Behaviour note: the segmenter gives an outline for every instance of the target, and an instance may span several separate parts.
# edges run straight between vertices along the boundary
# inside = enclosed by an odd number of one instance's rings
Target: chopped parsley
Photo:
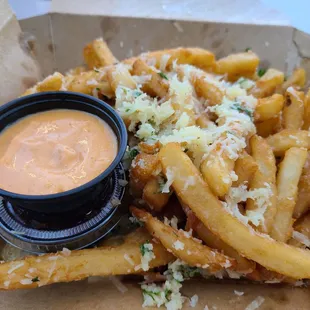
[[[132,160],[133,159],[139,154],[139,151],[136,149],[131,149],[129,152],[129,156]]]
[[[251,118],[253,117],[253,115],[252,111],[244,107],[237,103],[233,105],[232,108],[232,109],[236,110],[241,113],[243,113],[247,115]]]
[[[138,91],[139,90],[134,90],[133,92],[133,96],[136,98],[142,95],[142,92]]]
[[[287,81],[288,77],[286,75],[284,78],[284,81]]]
[[[251,47],[247,47],[245,50],[245,52],[247,52],[253,49]]]
[[[140,245],[140,251],[142,256],[145,256],[146,253],[152,252],[152,250],[150,246],[151,245],[148,240],[147,242],[146,240],[146,242]]]
[[[168,80],[168,78],[161,70],[159,73],[158,71],[158,75],[162,78]]]
[[[97,73],[101,72],[99,70],[95,68],[94,71]]]
[[[127,112],[131,111],[130,110],[130,108],[128,108],[124,111]]]
[[[95,89],[98,91],[100,91],[100,88],[98,87]]]
[[[184,278],[184,279],[188,279],[193,277],[201,275],[201,269],[200,269],[197,267],[193,267],[186,265],[181,265],[179,269],[179,270],[182,274]]]
[[[40,281],[38,276],[36,276],[36,277],[32,279],[32,281],[33,283],[38,282]]]
[[[260,68],[257,73],[259,77],[261,77],[265,74],[267,70],[262,68]]]

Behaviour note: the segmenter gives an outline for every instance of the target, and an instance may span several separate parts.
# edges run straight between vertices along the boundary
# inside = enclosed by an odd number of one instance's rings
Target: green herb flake
[[[133,96],[136,98],[142,95],[142,92],[138,91],[139,90],[134,90],[133,92]]]
[[[248,109],[244,107],[239,104],[234,104],[232,107],[232,109],[236,110],[241,113],[245,113],[247,115],[251,118],[253,117],[253,113]]]
[[[247,47],[245,50],[245,52],[251,51],[253,49],[251,47]]]
[[[287,81],[288,77],[286,75],[284,78],[284,81]]]
[[[146,245],[149,244],[149,241],[146,241],[146,242],[140,245],[140,252],[143,257],[146,253],[151,252]]]
[[[38,282],[40,281],[38,276],[36,276],[36,277],[32,279],[32,281],[33,283]]]
[[[262,68],[260,68],[257,73],[259,77],[261,77],[265,74],[267,70]]]
[[[94,71],[97,73],[101,72],[99,70],[95,68]]]
[[[159,73],[158,71],[158,75],[162,78],[168,80],[168,78],[161,70]]]
[[[136,149],[131,149],[129,153],[129,157],[132,159],[134,159],[139,153],[140,152]]]
[[[98,91],[100,91],[100,88],[98,87],[95,89]]]

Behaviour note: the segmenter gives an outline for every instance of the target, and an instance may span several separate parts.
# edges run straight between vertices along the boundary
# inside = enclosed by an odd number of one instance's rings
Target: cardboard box
[[[197,46],[209,49],[219,57],[251,47],[261,58],[263,67],[271,65],[288,73],[296,66],[301,65],[310,73],[310,36],[291,27],[285,19],[273,11],[263,10],[257,2],[253,1],[238,8],[230,5],[230,1],[224,1],[214,9],[214,2],[206,3],[201,0],[188,2],[168,1],[160,3],[156,0],[148,1],[99,1],[93,0],[53,1],[51,13],[23,20],[18,23],[5,0],[0,0],[0,71],[2,79],[0,86],[0,103],[4,103],[20,94],[39,79],[57,70],[63,72],[82,63],[82,49],[86,43],[99,36],[103,36],[117,57],[121,59],[149,50],[181,46]],[[0,309],[12,310],[23,309],[128,309],[140,309],[142,304],[142,296],[139,284],[126,281],[127,292],[121,294],[109,279],[92,279],[73,283],[53,285],[32,290],[9,291],[0,293]],[[264,297],[265,301],[259,309],[279,309],[283,310],[300,309],[310,309],[310,293],[308,288],[301,288],[282,285],[263,285],[234,281],[208,281],[185,282],[183,291],[184,295],[190,297],[196,293],[200,299],[195,309],[203,309],[207,304],[210,309],[243,309],[258,296]],[[235,295],[235,291],[244,292],[242,296]],[[183,309],[190,309],[187,301]],[[243,9],[243,15],[238,14]]]

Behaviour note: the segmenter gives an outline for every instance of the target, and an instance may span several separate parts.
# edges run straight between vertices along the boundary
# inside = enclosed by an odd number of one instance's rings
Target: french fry
[[[150,76],[150,79],[143,84],[142,88],[143,92],[145,92],[154,97],[158,96],[162,98],[162,97],[166,96],[167,93],[169,88],[169,84],[167,80],[165,79],[165,75],[162,73],[158,72],[154,69],[146,64],[145,62],[140,59],[138,59],[134,62],[132,70],[132,75],[138,75],[136,76],[146,75]]]
[[[216,105],[221,103],[223,99],[225,93],[223,89],[218,85],[218,81],[213,77],[207,74],[200,76],[196,78],[193,84],[196,92],[198,96],[203,98],[207,100],[208,104],[211,106]]]
[[[257,98],[261,98],[269,96],[271,96],[280,85],[282,85],[282,84],[284,80],[284,76],[283,72],[277,70],[272,68],[269,68],[266,73],[256,81],[256,85],[250,90],[250,94],[251,94]]]
[[[63,76],[61,73],[57,72],[55,72],[55,73],[47,77],[41,82],[40,81],[37,85],[37,91],[39,92],[54,91],[58,91],[61,89],[63,81]]]
[[[279,94],[275,94],[269,97],[258,99],[258,102],[255,110],[254,117],[255,121],[261,122],[264,121],[274,118],[280,113],[283,107],[284,101],[284,97]]]
[[[238,180],[234,181],[232,185],[234,187],[238,187],[243,184],[250,184],[255,174],[258,169],[258,165],[254,158],[245,151],[242,152],[242,153],[235,163],[235,167],[234,168],[235,172],[238,177]]]
[[[285,105],[283,111],[282,120],[283,118],[283,128],[288,129],[301,129],[302,125],[303,125],[304,111],[304,93],[296,90],[292,87],[289,87],[286,91],[286,96]]]
[[[119,85],[134,89],[138,86],[137,85],[135,81],[132,77],[127,66],[121,63],[120,63],[116,65],[108,68],[107,73],[107,78],[114,93]]]
[[[282,127],[281,120],[281,115],[280,117],[279,115],[275,117],[262,122],[259,122],[255,124],[256,126],[257,134],[262,137],[265,138],[280,131]]]
[[[90,69],[102,67],[116,63],[117,61],[113,54],[106,43],[102,38],[99,38],[95,40],[86,45],[84,49],[83,54],[85,62],[88,66]]]
[[[310,147],[310,135],[308,131],[304,130],[297,130],[285,129],[273,135],[269,136],[266,140],[271,147],[276,157],[277,156],[283,156],[285,152],[289,149],[293,147],[297,147],[309,149]]]
[[[274,155],[271,148],[265,140],[259,136],[255,135],[250,140],[250,144],[252,151],[252,155],[258,166],[258,168],[253,177],[249,185],[249,189],[253,190],[260,188],[266,188],[267,185],[271,192],[269,199],[269,203],[264,213],[264,225],[260,225],[258,228],[259,231],[266,233],[270,232],[273,224],[274,218],[276,214],[277,209],[277,200],[276,177],[276,164]],[[246,205],[246,210],[255,210],[259,208],[259,203],[252,199],[248,199]]]
[[[160,143],[157,141],[153,144],[149,144],[144,142],[140,142],[139,145],[139,147],[142,153],[153,154],[157,153],[159,151],[160,147]]]
[[[86,67],[84,66],[79,66],[77,67],[76,67],[72,69],[71,69],[65,74],[68,75],[78,75],[84,72],[88,71]]]
[[[228,256],[234,258],[236,261],[236,265],[235,270],[241,273],[247,274],[255,270],[255,262],[250,261],[243,257],[235,250],[231,247],[222,241],[219,237],[215,235],[206,227],[203,224],[193,213],[188,207],[187,217],[188,215],[187,225],[188,229],[191,229],[196,232],[198,236],[208,247],[216,249]]]
[[[175,256],[179,258],[190,266],[206,268],[212,272],[215,272],[235,265],[235,261],[232,259],[214,250],[214,251],[207,247],[188,235],[188,237],[184,231],[177,230],[163,223],[144,210],[133,207],[131,207],[131,211],[136,218],[145,223],[145,226],[151,235],[160,241],[165,248]]]
[[[142,198],[148,205],[151,209],[157,211],[155,212],[160,212],[166,205],[168,202],[170,195],[170,193],[162,193],[161,190],[160,185],[156,177],[151,177],[145,185],[143,192]]]
[[[294,225],[293,229],[295,233],[295,235],[293,232],[293,237],[290,239],[288,243],[295,246],[302,247],[309,247],[310,243],[310,213],[308,213],[295,222]],[[299,235],[302,234],[303,236]]]
[[[293,216],[296,219],[298,219],[308,211],[310,207],[310,156],[308,152],[308,156],[305,164],[303,168],[302,174],[299,181],[298,188],[298,192],[297,201],[294,209]]]
[[[304,87],[306,80],[306,73],[304,69],[302,68],[299,68],[295,69],[290,77],[283,83],[282,88],[282,89],[284,93],[287,89],[288,88],[292,86],[301,88]]]
[[[180,146],[173,143],[164,146],[159,153],[160,158],[164,171],[169,167],[169,170],[175,171],[175,176],[172,185],[177,195],[184,203],[190,207],[195,214],[210,231],[221,238],[224,242],[232,247],[242,255],[260,264],[266,268],[292,278],[297,279],[310,278],[310,252],[276,241],[265,235],[255,232],[250,226],[242,224],[239,220],[229,213],[221,203],[214,195],[203,180],[199,172],[190,159],[182,150]],[[190,176],[194,179],[194,184],[185,188],[187,177]]]
[[[217,149],[213,149],[207,157],[201,164],[200,169],[202,173],[204,179],[208,184],[213,192],[218,196],[221,197],[227,194],[232,184],[232,178],[231,174],[233,171],[235,163],[234,160],[230,159],[225,153],[219,154]]]
[[[98,71],[90,70],[92,71],[83,72],[80,74],[73,76],[65,76],[64,86],[68,91],[78,92],[90,95],[94,95],[94,92],[100,93],[110,98],[114,96],[114,92],[111,87],[109,82],[107,80],[106,71]]]
[[[302,171],[304,165],[307,158],[307,149],[296,148],[294,147],[285,152],[285,156],[283,160],[280,165],[277,177],[277,183],[278,199],[277,212],[274,221],[271,233],[271,237],[279,241],[286,242],[289,238],[291,234],[292,226],[292,217],[297,197],[298,188],[298,184]]]
[[[189,64],[206,71],[210,70],[214,67],[215,63],[215,58],[214,54],[207,50],[193,47],[194,48],[188,47],[190,48],[178,47],[180,48],[162,50],[150,52],[142,54],[137,57],[127,59],[122,63],[129,64],[133,64],[137,58],[139,58],[147,62],[153,63],[156,68],[164,71],[166,70],[170,71],[174,63],[176,60],[176,64]]]
[[[139,153],[135,158],[131,166],[130,171],[130,183],[132,190],[137,194],[135,195],[141,197],[145,184],[151,179],[154,172],[160,167],[160,163],[157,154],[151,155],[152,154]]]
[[[64,76],[60,73],[59,72],[55,72],[54,74],[48,76],[42,81],[38,83],[33,87],[29,89],[24,93],[20,96],[23,96],[39,92],[53,91],[57,91],[61,90],[63,84],[63,80]]]
[[[149,241],[152,237],[141,228],[125,237],[124,243],[120,245],[110,246],[105,246],[96,248],[73,251],[67,253],[63,251],[57,253],[47,254],[40,256],[30,256],[20,260],[4,263],[0,265],[0,280],[1,278],[0,289],[34,288],[54,283],[76,281],[92,276],[98,276],[121,275],[138,273],[142,271],[134,268],[141,264],[141,256],[140,247],[144,242],[152,243],[155,256],[149,263],[150,268],[166,265],[174,259],[173,255],[167,252],[161,244]]]
[[[216,63],[215,72],[218,74],[227,74],[228,80],[234,81],[241,77],[246,77],[251,78],[254,74],[257,68],[259,63],[259,59],[257,55],[251,51],[242,53],[232,54],[226,57],[219,59]]]
[[[309,130],[310,124],[310,89],[309,89],[305,97],[304,102],[304,116],[302,129],[307,130]]]

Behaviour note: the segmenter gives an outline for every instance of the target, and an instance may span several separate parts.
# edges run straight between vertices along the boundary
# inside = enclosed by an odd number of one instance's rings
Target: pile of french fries
[[[252,82],[246,89],[248,95],[252,95],[256,102],[253,118],[256,133],[245,136],[246,144],[238,153],[238,157],[233,159],[224,151],[220,151],[215,141],[213,150],[204,156],[199,164],[195,163],[182,143],[168,143],[164,145],[157,141],[151,144],[139,140],[135,162],[143,161],[143,165],[132,165],[130,169],[130,185],[133,196],[143,201],[142,205],[131,206],[130,211],[145,226],[126,236],[122,243],[117,245],[103,244],[96,248],[73,251],[64,251],[0,264],[0,285],[1,289],[31,288],[58,282],[76,281],[90,276],[141,274],[146,273],[138,267],[142,260],[141,246],[146,242],[150,243],[154,253],[149,265],[149,271],[179,259],[189,266],[207,270],[212,276],[226,269],[228,275],[232,272],[253,281],[281,282],[293,283],[297,280],[310,278],[310,219],[310,157],[308,151],[310,147],[310,89],[305,93],[306,76],[304,69],[298,68],[287,79],[282,71],[270,68],[263,74],[259,71],[259,58],[254,52],[248,51],[230,55],[219,60],[209,51],[198,48],[180,48],[151,52],[119,62],[102,39],[98,39],[85,46],[84,57],[87,66],[73,69],[65,75],[57,72],[28,90],[24,95],[45,91],[56,91],[65,90],[78,92],[113,101],[120,86],[130,89],[137,89],[151,97],[157,97],[159,103],[170,96],[170,73],[175,73],[180,80],[186,75],[192,85],[196,97],[205,102],[208,107],[220,106],[226,91],[211,80],[216,77],[231,84],[248,80]],[[257,190],[267,185],[269,192],[267,207],[262,214],[263,218],[259,225],[243,222],[225,207],[225,199],[232,189],[242,186],[248,191]],[[204,111],[197,111],[171,97],[175,111],[187,113],[189,124],[201,128],[222,124],[213,115]],[[240,214],[259,210],[258,202],[252,198],[238,204]],[[162,181],[154,171],[160,171],[165,179],[169,179],[168,170],[174,170],[170,191],[162,192]],[[179,227],[162,218],[167,215],[187,219]],[[139,86],[135,77],[146,76],[150,77]],[[190,74],[186,73],[187,64],[194,68]],[[168,121],[176,122],[173,115]],[[172,196],[177,198],[172,205]],[[125,118],[126,125],[131,126]]]

